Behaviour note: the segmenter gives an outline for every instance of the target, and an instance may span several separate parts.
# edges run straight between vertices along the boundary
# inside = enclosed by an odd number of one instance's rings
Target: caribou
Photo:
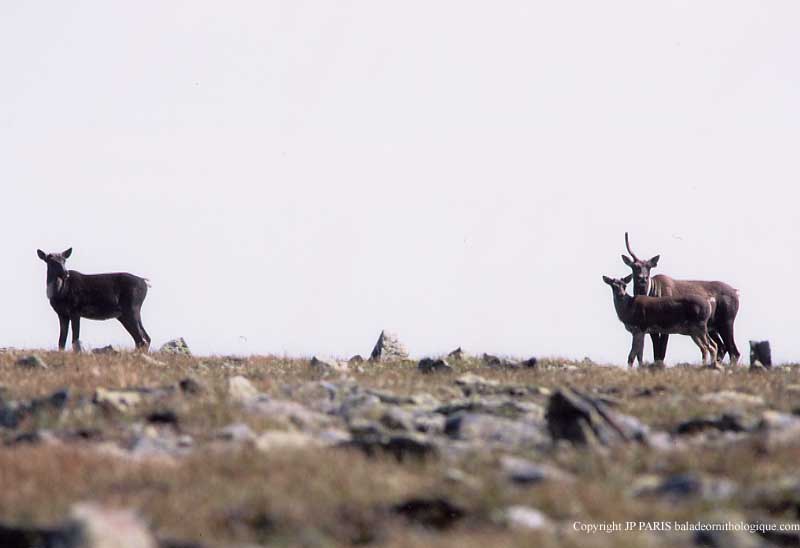
[[[625,242],[630,258],[623,254],[622,261],[631,268],[634,282],[633,289],[634,295],[683,297],[693,295],[703,298],[714,298],[714,304],[708,326],[709,334],[719,350],[719,361],[728,353],[731,365],[735,365],[741,356],[734,340],[734,323],[739,307],[739,291],[727,284],[717,281],[678,280],[662,274],[651,277],[649,271],[657,265],[660,255],[655,256],[647,260],[641,260],[634,254],[629,244],[628,232],[625,232]],[[669,333],[651,333],[655,363],[662,363],[665,359]],[[644,334],[635,335],[631,346],[639,349],[637,356],[640,366],[642,362]],[[637,336],[643,340],[637,342]]]
[[[65,349],[70,321],[72,325],[72,341],[73,351],[81,352],[80,333],[80,319],[85,318],[97,320],[118,319],[134,340],[137,349],[148,350],[151,340],[142,323],[141,316],[141,306],[146,296],[149,285],[148,280],[128,273],[110,273],[89,275],[66,269],[65,263],[72,253],[72,247],[61,253],[46,253],[41,250],[37,250],[38,257],[47,264],[46,293],[52,308],[57,312],[60,324],[59,350]]]
[[[717,346],[710,337],[707,326],[712,314],[715,298],[710,296],[689,295],[674,297],[631,296],[627,294],[626,287],[633,277],[629,275],[621,280],[603,276],[603,281],[611,287],[617,316],[634,338],[634,343],[628,357],[628,366],[633,367],[634,358],[642,352],[645,333],[656,334],[681,334],[690,336],[701,350],[704,366],[709,362],[715,365],[717,358]]]

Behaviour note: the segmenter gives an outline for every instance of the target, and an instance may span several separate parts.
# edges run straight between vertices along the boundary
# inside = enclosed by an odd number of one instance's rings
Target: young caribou
[[[633,344],[628,357],[628,366],[632,368],[635,357],[641,354],[645,333],[656,334],[681,334],[690,336],[700,349],[704,365],[708,364],[709,356],[712,364],[716,363],[717,355],[717,346],[710,337],[708,331],[708,322],[711,317],[715,298],[690,295],[678,297],[629,296],[625,288],[632,278],[632,274],[622,279],[615,279],[603,276],[603,281],[611,287],[617,316],[627,330],[633,334]]]
[[[38,257],[47,264],[47,296],[52,307],[58,315],[60,324],[59,350],[64,350],[70,322],[72,323],[72,343],[74,351],[79,352],[81,348],[79,337],[81,317],[98,320],[115,318],[119,320],[135,341],[136,347],[147,350],[151,341],[141,321],[141,307],[147,293],[148,284],[146,279],[127,273],[113,273],[89,275],[66,269],[65,262],[72,252],[72,247],[61,253],[45,253],[41,250],[37,250]]]

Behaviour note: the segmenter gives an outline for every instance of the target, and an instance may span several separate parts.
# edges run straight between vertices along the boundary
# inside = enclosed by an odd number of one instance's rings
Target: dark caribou
[[[151,340],[141,321],[141,306],[147,294],[149,284],[146,279],[127,273],[110,273],[89,275],[66,269],[65,263],[72,253],[72,247],[61,253],[45,253],[41,250],[37,250],[38,257],[47,264],[47,296],[59,319],[60,324],[59,349],[65,348],[70,322],[72,326],[72,340],[73,350],[80,351],[80,319],[84,318],[97,320],[118,319],[132,337],[137,348],[148,350]]]

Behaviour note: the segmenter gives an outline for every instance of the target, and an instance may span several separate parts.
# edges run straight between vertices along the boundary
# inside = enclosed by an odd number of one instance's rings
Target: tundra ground
[[[47,368],[21,366],[17,362],[31,351],[0,353],[0,486],[0,523],[4,526],[46,527],[63,522],[73,504],[85,501],[133,509],[143,517],[163,546],[323,546],[356,544],[386,546],[684,546],[688,545],[769,546],[796,542],[800,534],[659,532],[637,523],[796,523],[800,517],[800,368],[789,365],[755,373],[743,368],[718,372],[693,368],[638,370],[541,359],[535,367],[490,367],[478,358],[449,362],[453,370],[422,374],[414,362],[351,364],[346,372],[313,368],[307,360],[275,357],[225,358],[135,354],[94,355],[38,352]],[[551,439],[546,413],[552,395],[565,386],[575,389],[621,417],[637,418],[659,443],[631,441],[581,444]],[[593,532],[581,529],[584,524],[609,525],[637,521],[635,531]]]

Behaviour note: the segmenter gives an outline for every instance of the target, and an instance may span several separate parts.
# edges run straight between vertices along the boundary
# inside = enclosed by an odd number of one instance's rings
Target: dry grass
[[[645,546],[654,543],[654,537],[645,533],[589,536],[571,531],[572,521],[697,520],[711,512],[730,511],[753,517],[798,519],[797,509],[772,507],[751,495],[761,487],[789,476],[799,480],[800,442],[769,448],[755,438],[719,447],[699,446],[680,451],[662,452],[631,445],[599,453],[565,447],[524,457],[551,463],[577,476],[573,484],[545,483],[530,487],[512,486],[498,471],[496,455],[486,454],[455,463],[444,459],[400,463],[390,458],[369,458],[350,449],[310,449],[264,453],[251,448],[221,450],[206,442],[217,427],[243,421],[257,431],[285,427],[246,413],[226,396],[227,378],[242,374],[266,394],[286,398],[286,387],[320,378],[305,361],[263,356],[236,362],[223,357],[195,358],[156,356],[165,366],[149,365],[136,354],[105,356],[41,353],[48,370],[27,370],[14,365],[18,354],[0,354],[0,382],[4,401],[42,397],[65,387],[72,392],[68,412],[58,415],[41,414],[2,434],[7,441],[35,428],[56,431],[94,430],[106,441],[119,441],[124,431],[142,422],[152,409],[167,407],[178,413],[180,432],[196,438],[193,455],[173,461],[138,461],[97,451],[95,442],[20,444],[0,447],[0,521],[45,525],[62,520],[73,502],[89,499],[138,509],[161,537],[194,540],[213,546],[246,543],[319,546],[372,543],[389,546]],[[579,365],[576,369],[494,370],[469,360],[456,365],[456,374],[422,375],[411,364],[365,365],[351,376],[362,386],[403,395],[427,393],[445,401],[462,396],[452,381],[467,371],[504,383],[553,389],[566,385],[610,398],[621,412],[636,416],[653,428],[672,430],[682,420],[727,411],[727,406],[700,401],[703,393],[728,390],[760,395],[766,403],[746,408],[753,417],[768,408],[788,412],[800,408],[800,370],[790,367],[756,375],[745,370],[722,373],[678,368],[652,372]],[[638,476],[688,471],[731,480],[741,486],[736,497],[711,504],[701,499],[673,502],[632,497],[631,488]],[[171,385],[190,376],[206,387],[201,396],[172,398],[122,414],[86,411],[95,389]],[[412,526],[391,512],[392,505],[416,497],[445,497],[465,510],[466,517],[442,532]],[[519,533],[497,522],[498,510],[517,503],[534,507],[565,526],[563,532]],[[452,481],[452,468],[457,468],[474,481]],[[525,397],[545,405],[545,394]]]

